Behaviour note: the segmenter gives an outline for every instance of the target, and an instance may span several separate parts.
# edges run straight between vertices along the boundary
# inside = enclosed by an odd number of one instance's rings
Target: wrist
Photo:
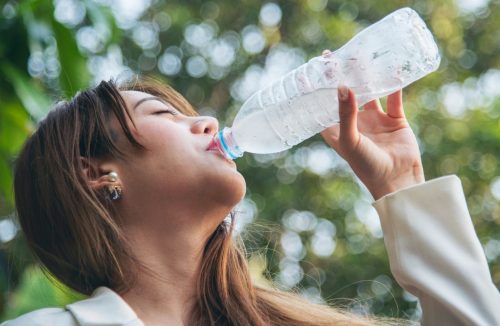
[[[407,188],[420,184],[425,183],[425,178],[423,172],[415,171],[415,173],[404,175],[399,176],[390,180],[385,180],[385,182],[381,182],[374,186],[368,188],[372,195],[375,200],[377,200],[387,195],[398,191]]]

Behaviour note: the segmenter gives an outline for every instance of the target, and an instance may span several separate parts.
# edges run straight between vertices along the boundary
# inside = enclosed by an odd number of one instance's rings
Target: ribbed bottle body
[[[431,33],[416,12],[408,7],[394,12],[359,33],[341,48],[327,55],[316,57],[281,78],[268,87],[257,92],[246,101],[234,120],[232,128],[232,136],[242,152],[265,153],[278,152],[289,148],[312,136],[339,121],[337,91],[339,85],[344,85],[352,89],[357,97],[359,105],[390,94],[406,86],[432,72],[438,68],[440,61],[439,51]]]

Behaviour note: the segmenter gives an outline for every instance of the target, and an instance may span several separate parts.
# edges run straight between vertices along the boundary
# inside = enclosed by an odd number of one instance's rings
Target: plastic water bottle
[[[345,85],[353,90],[360,106],[374,99],[386,96],[436,70],[441,62],[438,48],[431,33],[417,13],[408,7],[394,12],[360,32],[341,48],[327,55],[316,57],[287,74],[270,86],[255,93],[245,102],[235,118],[231,128],[224,128],[215,135],[213,143],[228,158],[233,159],[242,156],[244,152],[261,153],[273,153],[285,150],[303,141],[339,121],[337,91],[338,86]]]

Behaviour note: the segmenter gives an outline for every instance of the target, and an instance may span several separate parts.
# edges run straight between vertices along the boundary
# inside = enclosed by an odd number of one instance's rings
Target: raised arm
[[[348,163],[376,200],[374,205],[380,217],[392,273],[401,286],[419,298],[423,311],[422,325],[500,325],[500,294],[493,283],[481,245],[475,233],[467,208],[460,181],[455,175],[425,182],[418,146],[414,135],[405,118],[400,91],[389,96],[385,113],[378,101],[370,102],[364,107],[364,111],[358,112],[354,93],[342,87],[339,91],[340,106],[340,124],[324,130],[322,136]]]

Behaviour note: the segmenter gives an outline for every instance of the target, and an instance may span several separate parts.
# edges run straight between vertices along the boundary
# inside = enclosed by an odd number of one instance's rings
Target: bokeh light
[[[259,15],[259,20],[261,24],[267,27],[273,27],[279,24],[281,20],[282,16],[282,12],[280,6],[275,3],[270,2],[265,4],[264,4],[261,9]]]
[[[0,51],[5,59],[1,66],[3,86],[0,90],[3,105],[0,117],[0,242],[13,243],[20,238],[14,220],[10,167],[24,139],[32,130],[35,122],[43,118],[54,99],[71,96],[79,89],[112,78],[124,80],[136,74],[149,74],[161,77],[188,98],[201,114],[218,117],[220,127],[229,126],[244,101],[257,91],[270,85],[326,48],[339,48],[358,31],[398,7],[388,1],[375,4],[346,1],[308,0],[300,2],[271,1],[262,3],[219,1],[190,2],[138,0],[53,0],[38,8],[11,0],[1,5],[0,38],[9,46]],[[267,286],[274,280],[282,289],[293,289],[311,301],[322,303],[346,298],[350,310],[361,314],[372,313],[416,320],[421,317],[421,308],[414,296],[400,288],[391,277],[379,218],[372,205],[373,199],[345,161],[319,137],[315,136],[290,150],[271,154],[248,154],[237,161],[239,169],[247,181],[247,195],[236,208],[235,233],[259,248],[250,254],[258,277]],[[500,284],[500,165],[500,147],[500,62],[497,54],[500,47],[496,17],[500,13],[498,0],[451,1],[418,0],[411,4],[430,26],[438,42],[443,59],[440,70],[404,89],[405,111],[417,138],[428,179],[448,174],[457,174],[461,179],[474,225],[481,241],[496,284]],[[277,231],[251,233],[254,225],[276,225]]]

